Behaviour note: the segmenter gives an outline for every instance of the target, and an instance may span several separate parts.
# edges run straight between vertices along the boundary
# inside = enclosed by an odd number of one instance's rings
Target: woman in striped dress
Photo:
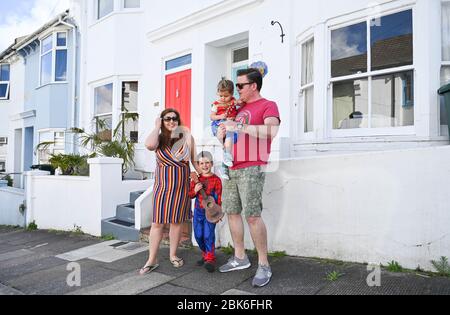
[[[191,201],[189,197],[190,173],[189,161],[194,162],[196,155],[195,142],[187,127],[182,126],[180,115],[175,109],[166,109],[157,120],[155,128],[146,141],[146,147],[151,151],[155,151],[157,163],[155,175],[153,210],[153,222],[150,234],[150,249],[149,260],[139,273],[146,274],[154,270],[159,266],[157,259],[159,249],[163,236],[164,224],[170,224],[170,260],[173,266],[178,268],[183,266],[184,261],[176,255],[181,238],[182,230],[182,224],[191,219]],[[196,163],[191,164],[197,169]]]

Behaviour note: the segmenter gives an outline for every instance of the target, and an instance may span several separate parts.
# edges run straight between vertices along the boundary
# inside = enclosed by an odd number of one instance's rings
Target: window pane
[[[313,82],[314,78],[314,39],[311,40],[302,45],[302,86]]]
[[[8,85],[10,84],[0,84],[0,98],[8,98],[8,94],[7,96],[8,90]]]
[[[140,0],[125,0],[124,5],[125,8],[140,8]]]
[[[122,85],[122,111],[135,112],[137,112],[138,108],[138,82],[123,82]]]
[[[192,62],[192,56],[190,53],[189,55],[183,56],[166,62],[166,70],[170,70],[176,68],[186,65],[191,64]]]
[[[112,112],[112,105],[113,89],[113,85],[112,83],[107,85],[99,87],[95,89],[95,114],[98,115]]]
[[[51,35],[50,35],[42,41],[41,55],[42,54],[44,54],[52,49],[52,40],[53,36]]]
[[[67,50],[57,50],[56,52],[56,56],[55,77],[55,81],[66,81],[67,79]]]
[[[0,81],[9,81],[10,79],[10,66],[8,65],[1,65],[0,68]]]
[[[314,119],[314,88],[312,87],[307,89],[305,89],[303,94],[304,100],[304,111],[305,109],[304,118],[304,131],[305,133],[312,132],[314,131],[314,127],[313,123]]]
[[[390,127],[409,126],[414,125],[414,90],[413,71],[408,71],[410,72],[399,73],[375,77],[372,80],[372,128]]]
[[[98,0],[98,19],[99,19],[113,12],[114,8],[114,0]]]
[[[104,116],[96,117],[96,130],[99,137],[102,141],[111,141],[112,139],[112,115],[108,115]]]
[[[442,5],[442,38],[442,51],[443,61],[450,61],[450,2],[443,2]]]
[[[125,136],[134,143],[138,143],[139,120],[139,119],[134,120],[132,119],[126,119],[125,114],[124,116],[123,114],[121,118],[126,120],[124,128]]]
[[[331,46],[332,62],[331,66],[332,72],[332,77],[336,77],[367,72],[367,26],[366,21],[358,24],[353,25],[332,31],[332,41]]]
[[[448,117],[443,96],[441,96],[440,99],[440,119],[441,125],[448,125]],[[450,66],[443,66],[441,70],[441,85],[449,84],[450,82]]]
[[[64,47],[67,45],[67,34],[65,33],[57,33],[57,46]]]
[[[333,129],[340,129],[368,128],[368,78],[362,79],[339,82],[333,84]]]
[[[412,14],[412,10],[405,11],[395,14],[382,17],[379,22],[371,26],[371,36],[372,70],[378,70],[408,65],[412,65],[413,61],[413,35]]]
[[[55,148],[60,148],[60,149],[65,147],[65,133],[63,132],[55,132],[54,135],[54,139],[55,145],[54,143]]]
[[[47,84],[51,82],[52,78],[52,52],[51,52],[41,57],[41,85]]]
[[[249,59],[249,48],[247,47],[243,47],[245,48],[238,49],[233,51],[233,63],[236,63],[246,61]]]

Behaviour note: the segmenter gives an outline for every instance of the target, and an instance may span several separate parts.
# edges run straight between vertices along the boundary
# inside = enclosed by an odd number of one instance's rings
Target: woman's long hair
[[[164,110],[161,114],[160,118],[163,119],[167,114],[172,113],[176,114],[176,115],[178,119],[179,126],[176,130],[172,132],[167,129],[164,124],[164,121],[162,121],[161,132],[159,138],[159,149],[162,149],[166,147],[172,148],[174,145],[176,143],[184,138],[183,128],[179,128],[183,126],[182,125],[181,117],[178,111],[174,109],[169,108],[169,109]]]

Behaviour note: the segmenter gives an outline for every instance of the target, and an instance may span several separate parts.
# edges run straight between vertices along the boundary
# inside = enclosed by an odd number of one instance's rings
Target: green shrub
[[[404,271],[403,267],[397,262],[395,261],[393,261],[388,264],[387,270],[391,272],[400,273]]]
[[[34,221],[30,223],[27,228],[28,231],[34,231],[38,230],[38,227],[36,223],[34,222],[36,221]]]
[[[436,270],[440,276],[450,277],[450,266],[447,257],[441,257],[440,261],[431,261],[431,262],[433,266]]]

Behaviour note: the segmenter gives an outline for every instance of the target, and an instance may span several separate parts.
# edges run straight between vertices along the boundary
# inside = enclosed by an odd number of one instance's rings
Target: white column
[[[34,210],[34,206],[33,202],[36,197],[34,195],[33,184],[34,186],[34,177],[39,176],[49,176],[51,172],[43,171],[36,170],[34,171],[29,171],[24,173],[24,179],[25,195],[26,205],[25,203],[26,208],[25,213],[26,220],[25,222],[26,226],[35,220]]]
[[[114,194],[117,189],[120,189],[122,180],[122,165],[124,161],[122,159],[103,157],[88,160],[88,164],[90,165],[90,178],[92,179],[94,187],[94,193],[101,194],[92,200],[96,200],[99,204],[95,206],[101,210],[101,218],[99,219],[114,217],[116,209],[115,198],[111,198],[111,194]]]
[[[441,21],[440,11],[441,1],[418,0],[415,8],[414,25],[414,33],[415,38],[414,47],[415,63],[416,67],[415,76],[416,81],[415,100],[415,120],[417,137],[434,138],[438,136],[440,131],[439,120],[439,109],[438,102],[439,100],[437,92],[440,82],[441,37],[440,21]]]

